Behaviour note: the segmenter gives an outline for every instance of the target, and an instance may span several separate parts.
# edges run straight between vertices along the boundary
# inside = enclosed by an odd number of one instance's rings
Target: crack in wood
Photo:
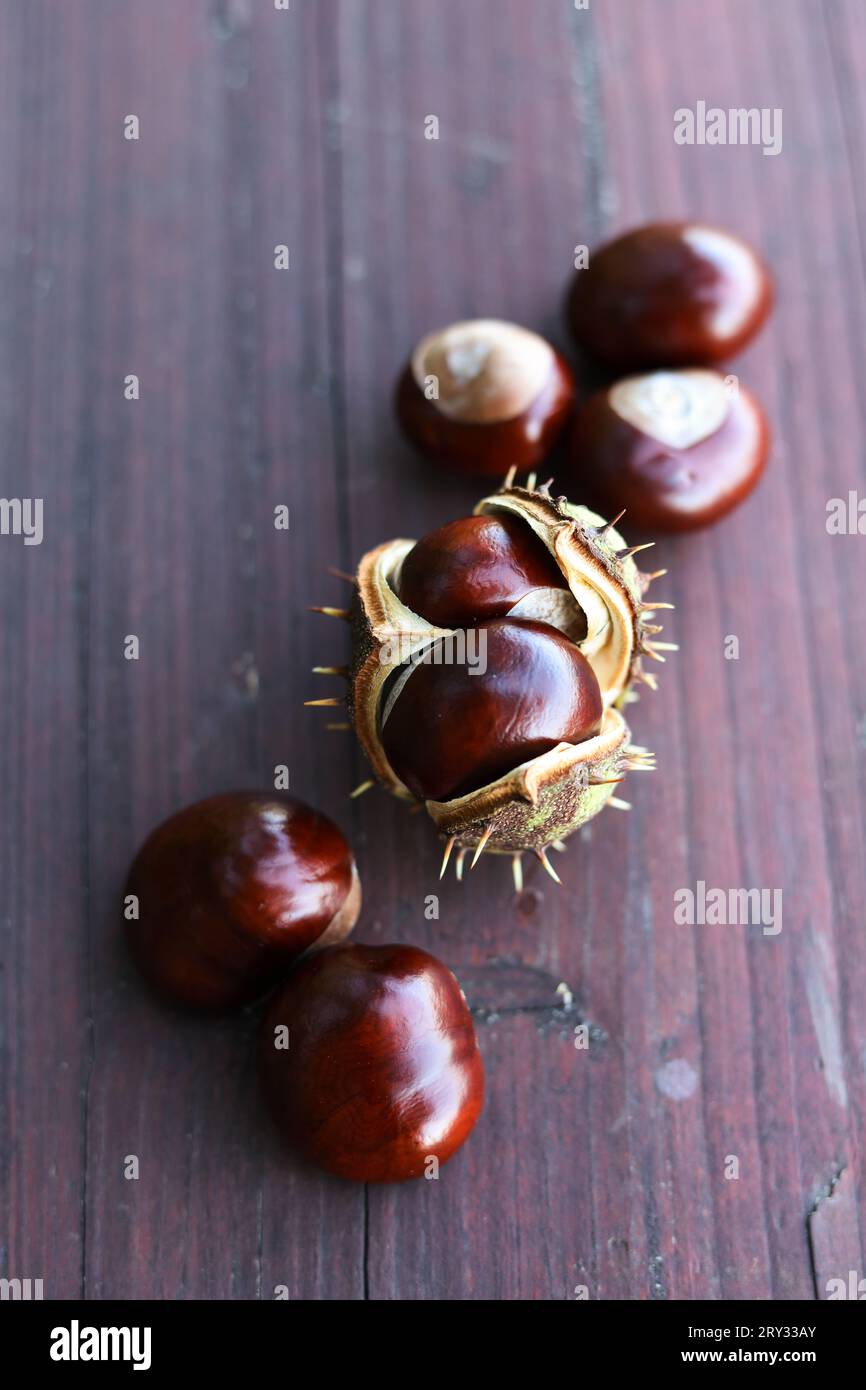
[[[832,1198],[839,1182],[846,1169],[847,1165],[843,1162],[837,1162],[830,1178],[817,1192],[807,1213],[807,1222],[811,1220],[823,1202]]]
[[[476,966],[468,966],[458,969],[457,973],[473,1015],[480,1025],[494,1024],[499,1018],[526,1015],[532,1015],[539,1024],[572,1028],[582,1024],[587,1025],[589,1042],[604,1046],[610,1041],[606,1030],[587,1016],[569,985],[548,972],[511,958],[504,958]]]
[[[835,1160],[829,1178],[815,1191],[805,1217],[806,1232],[810,1272],[815,1299],[820,1300],[828,1296],[831,1280],[847,1282],[850,1271],[858,1269],[856,1244],[852,1244],[851,1233],[856,1230],[857,1215],[848,1165],[844,1160]]]

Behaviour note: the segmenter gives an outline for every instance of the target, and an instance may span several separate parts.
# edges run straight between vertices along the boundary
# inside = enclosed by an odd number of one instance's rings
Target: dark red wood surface
[[[44,543],[0,536],[2,1142],[0,1276],[44,1278],[46,1297],[271,1298],[280,1284],[296,1299],[570,1299],[581,1284],[593,1299],[824,1298],[828,1279],[864,1270],[866,645],[862,612],[866,538],[826,534],[826,499],[864,491],[866,12],[859,0],[591,0],[586,12],[558,0],[296,0],[282,13],[268,0],[1,0],[0,14],[0,492],[44,499]],[[684,215],[721,221],[755,241],[775,267],[780,299],[770,327],[734,368],[767,404],[776,432],[771,466],[757,496],[712,532],[658,545],[679,653],[631,714],[637,740],[657,750],[658,773],[629,780],[630,815],[606,810],[558,860],[562,890],[533,868],[519,900],[500,861],[484,859],[463,885],[438,881],[440,850],[429,825],[377,791],[348,801],[365,768],[352,740],[301,701],[328,692],[309,668],[344,658],[344,629],[305,610],[343,597],[327,564],[349,568],[366,547],[467,513],[477,489],[428,470],[396,436],[390,386],[413,340],[435,325],[478,314],[515,318],[565,343],[559,309],[575,246],[650,217]],[[282,1152],[255,1094],[251,1044],[256,1018],[202,1024],[157,1007],[132,972],[120,940],[118,899],[128,861],[147,829],[185,801],[232,785],[268,785],[284,762],[294,791],[330,812],[354,839],[366,893],[360,939],[410,941],[434,950],[457,971],[477,1012],[488,1081],[486,1110],[472,1140],[436,1181],[364,1190],[308,1171]],[[784,109],[784,150],[676,146],[672,112],[696,103]],[[782,889],[783,928],[674,925],[674,892],[701,879],[711,886]],[[278,503],[292,508],[288,534],[271,524]],[[590,1022],[589,1050],[574,1048],[574,1026]],[[140,117],[140,140],[123,140],[125,115]],[[127,374],[140,376],[140,400],[123,399]],[[291,269],[274,269],[274,245],[286,243]],[[140,660],[124,659],[126,635],[140,637]],[[425,116],[439,117],[439,141],[424,139]],[[739,637],[739,660],[724,659],[726,636]]]

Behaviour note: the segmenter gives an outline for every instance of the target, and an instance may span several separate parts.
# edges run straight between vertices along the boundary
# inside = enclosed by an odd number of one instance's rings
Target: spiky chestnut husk
[[[418,803],[388,763],[379,734],[381,707],[389,677],[404,662],[454,630],[432,626],[402,603],[395,591],[401,563],[416,542],[404,538],[387,542],[367,553],[359,563],[350,617],[354,652],[349,675],[348,713],[377,780],[396,796],[425,807],[446,845],[445,864],[455,848],[458,877],[466,850],[498,852],[515,856],[515,881],[519,881],[519,854],[533,850],[555,878],[545,854],[609,804],[626,806],[615,793],[627,770],[652,767],[651,754],[631,744],[631,734],[622,711],[636,682],[655,688],[655,677],[642,669],[645,656],[664,661],[654,636],[661,630],[653,621],[655,608],[671,606],[645,603],[644,595],[654,575],[641,574],[626,544],[612,522],[535,486],[514,487],[510,477],[501,491],[480,501],[475,514],[507,513],[522,520],[547,548],[568,582],[557,610],[533,611],[531,595],[511,612],[552,622],[563,631],[584,633],[576,643],[590,662],[599,681],[606,710],[599,734],[576,745],[563,743],[482,788],[449,801]],[[547,590],[545,604],[557,603]]]

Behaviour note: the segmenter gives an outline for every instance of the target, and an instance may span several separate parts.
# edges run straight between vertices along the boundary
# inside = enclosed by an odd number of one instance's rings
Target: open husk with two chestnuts
[[[641,574],[630,549],[612,523],[541,488],[513,486],[510,476],[502,490],[480,501],[471,517],[418,542],[402,538],[379,545],[360,560],[350,614],[353,642],[348,701],[350,717],[377,780],[398,797],[423,804],[445,844],[443,873],[453,850],[459,878],[466,851],[507,854],[513,857],[515,884],[522,885],[521,853],[533,852],[556,878],[546,854],[607,805],[627,806],[617,794],[627,770],[652,768],[652,754],[633,744],[623,711],[637,682],[655,688],[655,677],[643,668],[645,658],[664,661],[655,611],[672,605],[649,601],[646,590],[659,573]]]

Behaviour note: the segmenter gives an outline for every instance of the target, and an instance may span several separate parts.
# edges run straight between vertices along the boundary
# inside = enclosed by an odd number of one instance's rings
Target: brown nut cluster
[[[616,527],[625,507],[640,526],[679,531],[714,521],[747,495],[762,472],[768,452],[768,423],[753,396],[711,367],[744,347],[765,321],[773,298],[769,274],[753,250],[731,234],[697,223],[658,223],[638,229],[601,248],[570,288],[567,314],[579,346],[616,371],[638,372],[593,395],[576,418],[570,441],[571,476],[614,517],[611,521],[533,484],[514,486],[515,476],[533,469],[549,454],[573,412],[575,383],[564,359],[539,335],[501,320],[458,322],[421,340],[396,386],[396,409],[407,436],[429,457],[458,471],[509,476],[501,490],[481,501],[473,513],[414,541],[387,541],[361,558],[351,611],[320,609],[352,620],[352,667],[316,668],[328,674],[349,674],[349,712],[376,778],[398,797],[423,804],[444,842],[443,873],[456,846],[457,877],[468,851],[511,855],[518,890],[523,852],[532,851],[559,882],[546,854],[607,805],[628,807],[614,792],[628,771],[652,769],[652,754],[633,743],[623,712],[637,682],[656,688],[644,660],[664,661],[657,611],[673,606],[645,596],[663,570],[642,574]],[[360,908],[360,883],[351,851],[337,828],[314,809],[286,795],[243,792],[209,798],[170,817],[143,844],[129,873],[123,910],[129,946],[141,973],[163,996],[205,1011],[239,1007],[279,985],[262,1020],[258,1050],[263,1088],[278,1127],[295,1148],[332,1173],[362,1181],[398,1181],[421,1176],[456,1153],[475,1125],[483,1103],[483,1069],[469,1008],[454,976],[435,957],[410,946],[347,945]]]
[[[569,437],[566,482],[611,510],[630,509],[630,520],[658,531],[680,531],[711,523],[740,503],[758,483],[769,451],[769,426],[758,402],[745,389],[722,410],[711,367],[745,348],[763,325],[774,301],[772,279],[760,256],[737,235],[702,222],[653,222],[621,235],[593,252],[588,266],[575,272],[567,297],[566,316],[578,346],[610,370],[638,373],[595,395],[579,410]],[[417,344],[396,386],[396,416],[408,438],[429,458],[459,472],[500,476],[510,468],[516,476],[537,468],[552,450],[573,413],[575,394],[572,372],[560,354],[536,333],[499,319],[462,321],[427,335]]]
[[[407,945],[357,946],[343,942],[358,916],[361,889],[353,857],[337,827],[312,808],[286,794],[242,792],[214,796],[182,810],[158,826],[138,852],[129,875],[124,902],[125,931],[134,960],[147,981],[169,1000],[206,1012],[241,1006],[283,981],[266,1011],[259,1032],[260,1070],[265,1097],[284,1137],[302,1154],[330,1172],[359,1181],[400,1181],[432,1173],[430,1165],[446,1163],[472,1132],[483,1104],[483,1069],[472,1018],[456,979],[437,958]]]
[[[652,223],[619,237],[592,253],[588,268],[576,271],[568,296],[567,317],[578,345],[605,365],[618,371],[643,371],[594,394],[577,414],[569,443],[568,482],[605,507],[626,507],[630,522],[658,531],[683,531],[715,522],[751,493],[763,472],[769,449],[769,427],[758,401],[734,378],[724,378],[710,367],[746,347],[766,320],[774,297],[769,273],[758,255],[739,237],[702,223]]]

